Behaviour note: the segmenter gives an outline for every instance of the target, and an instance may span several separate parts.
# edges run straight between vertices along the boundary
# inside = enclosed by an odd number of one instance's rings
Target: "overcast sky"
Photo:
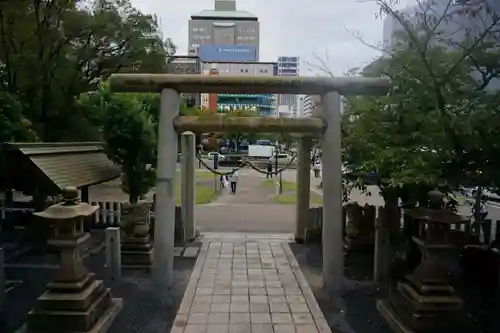
[[[315,0],[311,1],[299,0],[237,0],[237,9],[249,11],[259,17],[260,25],[260,61],[276,61],[278,56],[300,56],[302,61],[301,75],[309,75],[307,63],[319,63],[314,59],[314,54],[328,61],[330,69],[335,75],[341,75],[352,68],[361,67],[369,63],[378,56],[379,52],[363,45],[352,34],[357,34],[369,43],[376,44],[382,41],[382,20],[375,17],[378,7],[371,0]],[[144,12],[158,15],[161,20],[164,36],[172,38],[178,49],[177,54],[187,54],[188,30],[188,22],[190,15],[205,9],[213,9],[215,0],[191,0],[177,1],[155,0],[131,0],[134,5]],[[416,0],[400,0],[405,5],[415,3]]]

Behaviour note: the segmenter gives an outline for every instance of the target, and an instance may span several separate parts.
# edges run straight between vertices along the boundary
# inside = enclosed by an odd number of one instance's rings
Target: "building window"
[[[242,69],[239,71],[243,73],[245,71]]]
[[[245,69],[245,72],[248,73],[248,69]]]
[[[198,32],[199,31],[198,28],[193,28],[192,31],[194,32]]]
[[[242,40],[242,36],[237,36],[237,40]]]
[[[204,32],[206,30],[203,28],[198,28],[199,33],[200,32]]]

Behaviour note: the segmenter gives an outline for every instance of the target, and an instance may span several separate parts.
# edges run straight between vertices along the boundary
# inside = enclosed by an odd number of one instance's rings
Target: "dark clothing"
[[[234,193],[236,192],[237,182],[232,182],[230,183],[231,187],[231,192]]]
[[[267,168],[267,172],[266,179],[269,178],[273,179],[271,178],[273,178],[272,171],[272,166]]]
[[[271,162],[269,162],[267,166],[267,172],[266,179],[270,178],[272,179],[273,177],[272,172],[273,166]]]

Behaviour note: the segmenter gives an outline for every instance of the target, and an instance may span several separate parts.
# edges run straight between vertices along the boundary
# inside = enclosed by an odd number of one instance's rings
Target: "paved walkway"
[[[295,226],[295,205],[288,205],[270,204],[269,197],[275,194],[275,189],[262,186],[265,177],[258,173],[252,170],[245,170],[240,173],[237,191],[233,194],[226,192],[219,197],[216,201],[210,204],[196,206],[196,222],[201,232],[211,232],[215,231],[220,232],[248,232],[287,233],[294,232]]]
[[[330,330],[288,244],[293,239],[293,235],[235,234],[214,233],[205,235],[203,245],[172,328],[170,333],[329,333]]]
[[[262,186],[264,178],[261,174],[251,170],[243,170],[246,172],[240,172],[238,179],[237,190],[235,194],[230,193],[229,189],[224,189],[222,195],[211,205],[232,204],[258,204],[263,205],[269,203],[269,197],[275,194],[275,190],[272,188]]]

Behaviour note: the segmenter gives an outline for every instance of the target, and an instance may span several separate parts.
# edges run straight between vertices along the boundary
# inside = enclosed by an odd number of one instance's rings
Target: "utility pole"
[[[277,174],[278,170],[278,161],[279,147],[279,143],[280,142],[276,141],[275,146],[275,171]],[[283,193],[282,182],[282,174],[280,171],[279,176],[279,186],[278,193],[281,195]]]

